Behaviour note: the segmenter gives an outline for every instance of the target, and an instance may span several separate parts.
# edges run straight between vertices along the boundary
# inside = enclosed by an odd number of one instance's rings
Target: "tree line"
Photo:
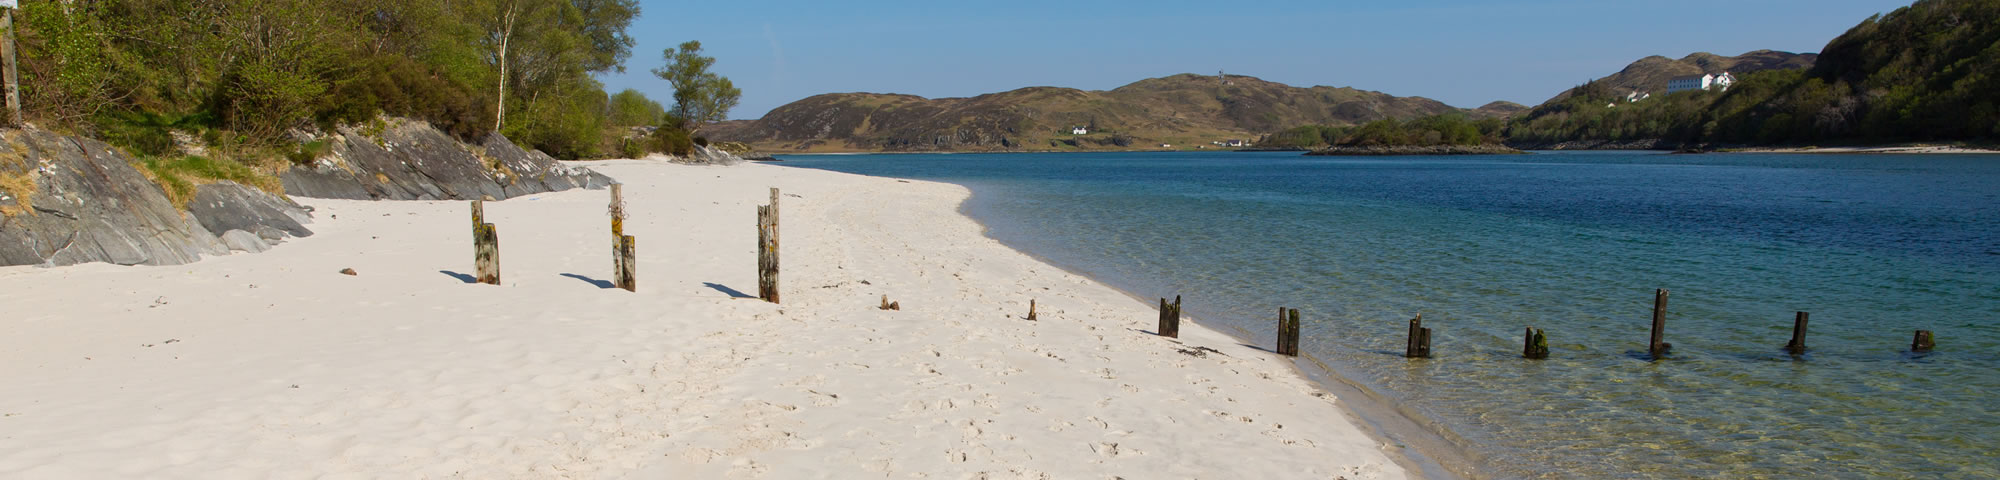
[[[1469,146],[1501,143],[1500,135],[1503,123],[1497,119],[1472,120],[1462,114],[1450,113],[1405,120],[1385,118],[1354,126],[1308,125],[1293,128],[1263,137],[1257,143],[1260,147],[1275,148],[1303,148],[1308,149],[1329,146]]]
[[[175,155],[175,132],[197,135],[216,150],[261,153],[294,151],[302,147],[288,132],[367,124],[385,115],[420,119],[463,139],[475,140],[493,132],[560,158],[593,158],[616,154],[622,127],[664,124],[672,110],[632,89],[609,95],[593,75],[622,71],[635,43],[626,30],[641,12],[637,0],[456,0],[448,2],[389,0],[70,0],[21,2],[18,21],[24,111],[32,123],[100,138],[143,155]],[[669,49],[666,57],[700,59],[698,42],[693,49]],[[709,79],[708,95],[718,94],[706,60],[692,77]],[[736,93],[731,86],[728,105],[701,106],[701,111],[726,113]],[[673,123],[698,127],[707,118]]]

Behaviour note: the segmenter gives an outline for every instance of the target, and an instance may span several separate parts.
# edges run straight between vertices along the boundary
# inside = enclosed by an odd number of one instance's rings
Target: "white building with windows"
[[[1072,128],[1072,135],[1086,135],[1090,132],[1086,127],[1080,126],[1076,126]]]
[[[1698,76],[1687,76],[1671,78],[1668,82],[1667,93],[1672,93],[1689,90],[1719,90],[1726,91],[1728,87],[1734,83],[1735,78],[1730,72],[1723,72],[1718,74],[1706,74]]]

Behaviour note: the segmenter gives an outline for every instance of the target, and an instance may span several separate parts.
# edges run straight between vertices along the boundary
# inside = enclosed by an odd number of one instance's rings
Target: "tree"
[[[665,67],[653,69],[652,73],[668,82],[675,88],[673,114],[684,122],[689,132],[698,131],[702,124],[725,120],[729,110],[737,105],[741,93],[730,80],[709,71],[716,59],[702,56],[700,41],[689,41],[676,48],[668,48],[663,51],[663,58],[668,62]]]
[[[583,84],[572,77],[594,72],[623,71],[622,63],[635,42],[623,32],[640,10],[635,0],[485,0],[462,2],[463,15],[478,26],[482,34],[478,41],[488,53],[488,62],[497,70],[495,130],[504,128],[510,89],[516,90],[515,97],[528,96],[531,103],[545,89]]]
[[[664,108],[658,103],[647,98],[644,94],[633,89],[626,89],[610,97],[607,116],[610,125],[619,127],[646,125],[655,125],[661,120],[665,112]]]

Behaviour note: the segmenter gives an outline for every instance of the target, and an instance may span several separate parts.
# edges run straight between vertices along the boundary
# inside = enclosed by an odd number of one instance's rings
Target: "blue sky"
[[[796,1],[715,0],[691,2],[642,0],[642,13],[628,31],[637,41],[625,73],[600,75],[610,92],[632,87],[665,104],[671,101],[671,87],[648,72],[662,64],[661,50],[696,39],[718,61],[713,70],[733,80],[744,94],[730,118],[757,118],[773,108],[816,94],[840,92],[904,93],[934,98],[969,96],[1031,86],[1055,86],[1104,91],[1142,79],[1182,73],[1212,74],[1220,70],[1298,86],[1347,86],[1405,96],[1425,96],[1468,109],[1499,99],[1533,106],[1569,87],[1613,73],[1647,54],[1678,58],[1700,50],[1730,56],[1759,48],[1811,53],[1868,16],[1908,5],[1910,0],[1563,0],[1495,2],[1461,0],[1359,1],[1152,1],[1148,2]]]

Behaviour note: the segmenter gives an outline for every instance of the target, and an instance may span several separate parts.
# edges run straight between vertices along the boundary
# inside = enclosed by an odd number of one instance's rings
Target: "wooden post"
[[[1549,356],[1549,351],[1546,339],[1543,331],[1532,327],[1527,327],[1524,342],[1524,349],[1523,354],[1525,358],[1534,359],[1545,359]]]
[[[1418,353],[1417,358],[1429,358],[1432,356],[1431,343],[1433,330],[1429,327],[1421,328],[1418,344]]]
[[[1181,297],[1177,295],[1172,303],[1168,303],[1164,298],[1160,298],[1160,313],[1156,330],[1159,335],[1171,338],[1178,338],[1178,328],[1181,312]]]
[[[1286,327],[1288,323],[1288,308],[1280,306],[1277,310],[1277,343],[1275,352],[1282,355],[1287,351],[1286,340]]]
[[[1933,332],[1928,330],[1917,330],[1911,347],[1911,351],[1917,353],[1924,353],[1932,351],[1935,346]]]
[[[613,283],[615,287],[636,292],[636,254],[635,237],[624,234],[623,223],[627,216],[622,195],[622,184],[614,183],[610,185],[610,203],[608,208],[611,218],[611,228],[614,262]]]
[[[1406,350],[1405,354],[1406,358],[1415,358],[1419,357],[1419,344],[1423,330],[1421,312],[1418,315],[1409,321],[1408,332],[1408,336],[1406,342]]]
[[[1282,355],[1299,356],[1300,318],[1300,313],[1298,309],[1290,309],[1280,308],[1280,312],[1278,332],[1277,353]]]
[[[476,282],[496,285],[500,285],[500,272],[498,254],[497,228],[492,224],[483,221],[483,201],[474,200],[472,204],[473,238],[475,245]]]
[[[1667,289],[1657,289],[1654,309],[1653,310],[1651,332],[1648,351],[1651,356],[1657,359],[1667,354],[1670,349],[1671,345],[1663,341],[1664,333],[1666,305],[1669,293]]]
[[[1031,321],[1038,320],[1036,312],[1036,302],[1033,298],[1030,301],[1030,307],[1026,319]]]
[[[4,30],[4,38],[0,38],[0,57],[4,57],[4,88],[5,100],[9,113],[7,120],[9,126],[19,127],[24,125],[19,92],[18,69],[18,54],[16,47],[13,23],[13,9],[5,9],[4,15],[0,15],[0,29]]]
[[[774,187],[770,189],[770,205],[758,207],[759,252],[758,270],[759,297],[773,303],[781,303],[778,288],[779,258],[779,206],[780,190]]]
[[[500,285],[500,266],[498,256],[497,228],[492,223],[486,223],[481,226],[479,235],[476,240],[475,256],[478,282],[493,285]]]
[[[617,266],[619,270],[616,276],[617,280],[616,287],[625,289],[629,292],[636,292],[636,240],[634,236],[626,235],[621,238],[619,246]]]
[[[1791,355],[1800,355],[1804,353],[1806,349],[1804,341],[1808,320],[1808,312],[1800,311],[1796,313],[1791,340],[1786,344],[1785,348]]]

